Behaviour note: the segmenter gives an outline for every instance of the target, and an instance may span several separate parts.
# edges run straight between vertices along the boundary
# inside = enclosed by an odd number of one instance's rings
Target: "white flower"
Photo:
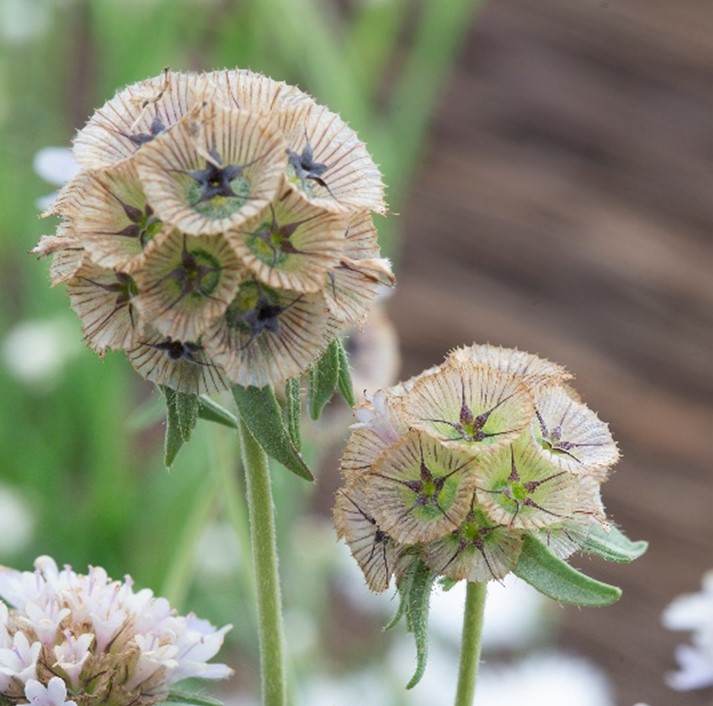
[[[33,162],[33,168],[40,177],[46,181],[57,186],[62,186],[78,174],[81,169],[80,165],[75,160],[71,149],[62,147],[47,147],[39,150],[35,155]],[[38,209],[42,211],[47,210],[58,194],[55,192],[39,198],[36,202]]]
[[[29,506],[24,497],[14,488],[8,485],[0,484],[0,554],[16,554],[28,545],[32,537],[34,529],[34,518]]]
[[[679,596],[667,607],[662,616],[663,625],[672,630],[693,630],[692,645],[680,645],[675,653],[679,666],[679,671],[668,675],[666,681],[671,688],[682,691],[704,688],[713,685],[713,569],[704,575],[700,593]]]
[[[208,679],[228,678],[232,671],[224,664],[207,664],[220,649],[229,626],[218,629],[191,614],[186,617],[178,615],[164,598],[155,597],[148,588],[134,592],[132,579],[127,576],[123,582],[112,581],[102,567],[92,567],[86,575],[77,574],[68,566],[61,571],[50,557],[39,557],[35,563],[36,572],[22,572],[0,567],[0,596],[10,607],[0,601],[0,695],[17,702],[22,699],[21,684],[26,684],[24,694],[30,703],[42,706],[72,706],[74,701],[65,701],[68,687],[72,696],[83,696],[91,680],[92,701],[102,704],[111,694],[111,704],[117,703],[116,694],[125,695],[126,703],[149,706],[163,699],[173,683],[190,676]],[[58,674],[46,684],[40,681],[46,674]]]

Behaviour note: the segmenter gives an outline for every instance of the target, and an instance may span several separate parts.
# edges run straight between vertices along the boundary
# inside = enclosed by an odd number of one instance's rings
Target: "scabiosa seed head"
[[[87,575],[77,574],[68,566],[60,571],[52,558],[44,556],[36,560],[34,574],[0,567],[0,702],[49,706],[87,706],[96,704],[148,706],[165,700],[175,683],[186,678],[221,679],[228,677],[232,671],[224,664],[209,664],[222,645],[224,636],[231,626],[218,629],[191,614],[185,617],[177,614],[163,598],[155,597],[149,589],[134,591],[132,580],[127,576],[123,582],[112,581],[101,567],[91,567]]]
[[[395,284],[389,261],[381,257],[370,212],[385,212],[381,175],[364,145],[342,119],[298,89],[249,71],[235,70],[183,74],[167,71],[121,90],[91,117],[74,141],[75,158],[83,168],[62,190],[46,214],[60,217],[57,234],[43,237],[33,252],[52,257],[51,284],[67,284],[73,309],[80,316],[86,343],[101,355],[108,349],[123,349],[136,369],[149,380],[187,394],[223,390],[231,385],[282,386],[288,377],[298,377],[316,363],[343,329],[362,324],[381,287]]]
[[[355,410],[357,420],[343,455],[341,469],[346,481],[333,510],[338,535],[348,543],[372,590],[379,591],[411,561],[421,560],[433,574],[453,580],[485,581],[501,579],[516,567],[527,535],[547,545],[554,555],[564,559],[583,546],[594,529],[609,531],[598,489],[619,455],[606,425],[582,402],[567,382],[571,377],[563,367],[528,353],[485,344],[453,350],[443,363],[389,389],[381,390]]]

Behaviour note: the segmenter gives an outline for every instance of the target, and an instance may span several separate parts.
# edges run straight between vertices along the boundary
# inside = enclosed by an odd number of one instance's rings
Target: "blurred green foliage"
[[[157,74],[168,64],[174,71],[243,66],[298,85],[344,117],[363,138],[383,171],[391,210],[398,212],[424,146],[429,121],[452,59],[471,22],[478,0],[382,0],[342,2],[329,0],[0,0],[4,28],[0,29],[0,279],[0,346],[17,322],[57,317],[68,322],[79,340],[82,334],[64,291],[49,289],[46,264],[26,255],[42,233],[51,232],[55,223],[38,221],[35,200],[52,189],[32,171],[33,154],[46,145],[67,145],[92,111],[124,85]],[[217,623],[241,622],[232,639],[254,646],[250,572],[247,566],[223,579],[212,578],[209,591],[194,576],[194,547],[204,523],[218,515],[228,518],[246,544],[247,536],[235,439],[231,431],[200,422],[195,438],[182,452],[169,475],[161,466],[162,428],[159,395],[139,379],[121,354],[109,354],[104,362],[87,349],[68,360],[54,386],[26,384],[13,377],[3,359],[0,365],[0,483],[19,488],[29,501],[36,520],[34,541],[11,555],[0,554],[0,563],[26,569],[37,554],[47,553],[80,569],[91,563],[102,565],[115,577],[130,572],[139,585],[166,592],[181,607],[191,590],[191,607]],[[283,546],[316,489],[285,472],[275,472],[278,529]],[[287,604],[302,601],[328,620],[321,607],[326,591],[324,580],[299,576],[306,567],[282,549]],[[391,217],[377,223],[385,252],[396,257],[398,219]],[[23,15],[22,32],[12,31],[13,12]]]

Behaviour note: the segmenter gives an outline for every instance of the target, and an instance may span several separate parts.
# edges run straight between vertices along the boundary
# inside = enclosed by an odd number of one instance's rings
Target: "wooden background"
[[[709,704],[712,691],[677,694],[664,687],[662,673],[674,667],[673,649],[690,638],[661,628],[659,614],[675,595],[699,589],[702,572],[713,567],[713,484],[711,480],[712,303],[710,229],[712,221],[711,67],[713,63],[713,6],[706,0],[492,0],[474,23],[458,66],[444,92],[423,165],[401,218],[402,244],[399,286],[389,308],[401,337],[405,377],[439,361],[450,346],[487,341],[539,353],[569,367],[584,398],[610,424],[624,456],[603,494],[609,511],[633,539],[649,538],[651,551],[631,567],[579,559],[580,567],[625,589],[621,603],[608,609],[563,609],[561,645],[592,658],[612,676],[618,705],[687,706]]]

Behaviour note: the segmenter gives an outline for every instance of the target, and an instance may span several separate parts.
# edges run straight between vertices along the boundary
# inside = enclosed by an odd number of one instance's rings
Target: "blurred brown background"
[[[649,554],[630,567],[579,559],[579,567],[624,588],[624,599],[612,609],[563,609],[562,646],[591,657],[611,675],[620,706],[646,701],[653,706],[692,706],[710,703],[710,690],[677,695],[662,684],[662,674],[674,667],[673,648],[690,637],[662,629],[659,614],[675,595],[698,590],[702,573],[713,566],[713,491],[710,444],[713,428],[711,412],[711,221],[711,67],[713,63],[713,4],[705,0],[498,0],[486,4],[468,38],[458,66],[445,89],[421,170],[401,218],[402,252],[399,287],[390,307],[402,340],[405,376],[438,362],[450,347],[475,341],[520,347],[565,364],[577,377],[575,384],[586,400],[611,426],[624,456],[603,494],[609,511],[633,539],[650,539]]]

